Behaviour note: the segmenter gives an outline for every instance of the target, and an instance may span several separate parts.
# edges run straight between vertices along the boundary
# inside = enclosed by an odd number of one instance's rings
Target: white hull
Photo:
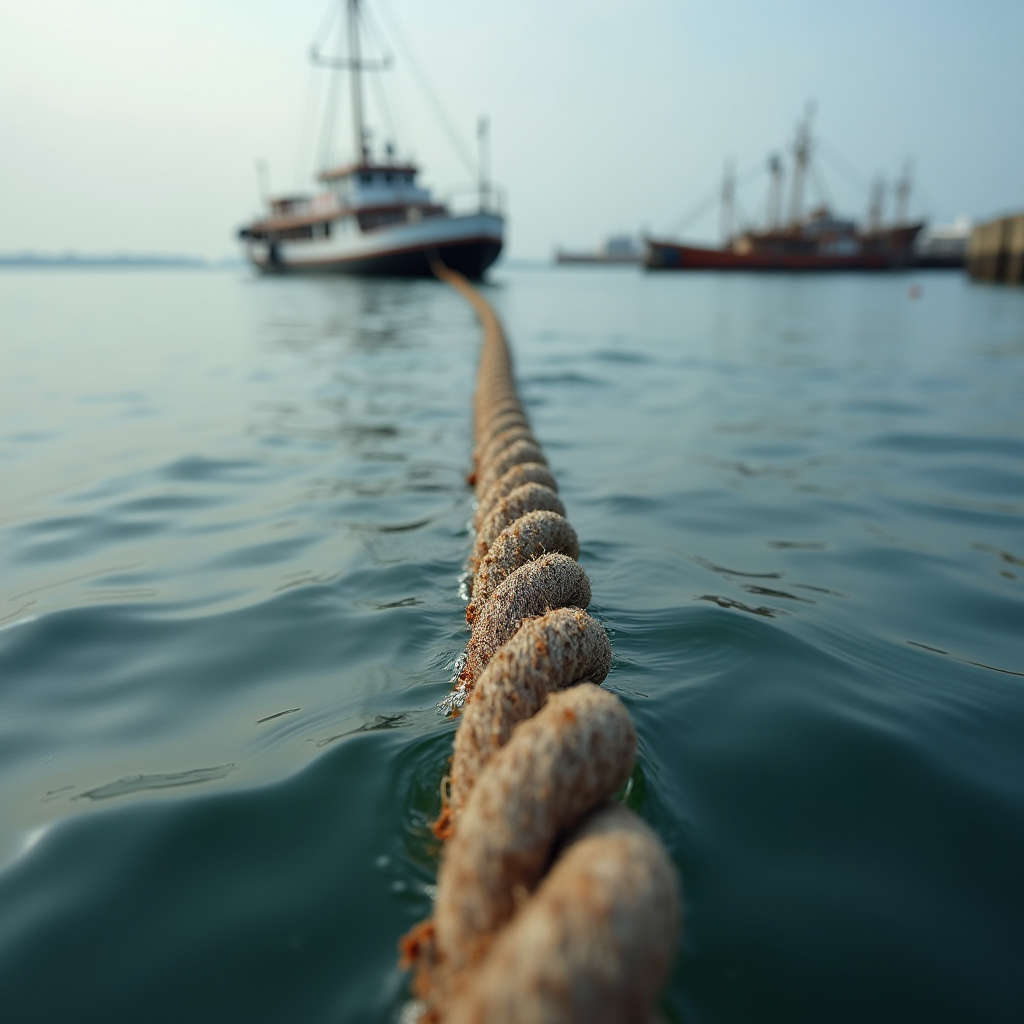
[[[428,273],[430,256],[437,254],[445,263],[477,277],[497,258],[502,245],[504,222],[502,216],[486,212],[457,216],[437,215],[362,231],[355,216],[346,214],[330,220],[329,236],[289,240],[246,239],[246,254],[253,264],[266,272],[311,271],[336,271],[367,274],[389,274]]]

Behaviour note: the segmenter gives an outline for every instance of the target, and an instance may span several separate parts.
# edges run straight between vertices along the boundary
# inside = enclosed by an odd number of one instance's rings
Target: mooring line
[[[472,628],[464,662],[444,708],[461,715],[442,812],[434,831],[444,842],[434,916],[413,929],[402,939],[403,966],[412,967],[421,1024],[521,1024],[525,1021],[603,1024],[654,1020],[654,1003],[671,961],[679,925],[679,890],[675,871],[659,838],[636,815],[610,800],[630,777],[636,761],[636,733],[624,704],[600,685],[611,669],[611,648],[605,629],[585,611],[591,596],[589,580],[578,563],[579,543],[516,390],[510,350],[494,309],[464,277],[436,262],[434,272],[474,305],[484,332],[474,405],[475,463],[469,479],[477,491],[476,540],[469,562],[472,579],[467,619]]]

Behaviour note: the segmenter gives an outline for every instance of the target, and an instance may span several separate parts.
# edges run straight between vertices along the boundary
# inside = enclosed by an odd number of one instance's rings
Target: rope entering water
[[[516,391],[510,350],[496,314],[483,296],[460,275],[437,262],[433,269],[475,307],[484,332],[474,403],[475,465],[469,478],[477,492],[476,541],[469,563],[472,578],[467,617],[472,629],[463,666],[443,709],[461,713],[443,811],[434,828],[444,843],[434,918],[415,927],[402,940],[403,965],[413,968],[421,1023],[649,1022],[674,949],[680,915],[677,875],[657,835],[631,812],[609,800],[629,778],[635,764],[637,737],[625,705],[600,685],[611,669],[611,649],[605,629],[585,611],[591,599],[590,581],[577,562],[580,544]]]

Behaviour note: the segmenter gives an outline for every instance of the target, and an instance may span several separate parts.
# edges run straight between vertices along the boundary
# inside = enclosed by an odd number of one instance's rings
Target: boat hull
[[[445,216],[391,226],[363,233],[358,231],[354,218],[340,218],[332,224],[332,237],[318,240],[249,240],[246,245],[248,258],[262,272],[275,274],[294,273],[342,273],[361,276],[425,277],[432,275],[431,262],[436,258],[470,278],[480,278],[499,256],[503,242],[503,219],[498,215],[483,212],[459,217]]]
[[[726,250],[716,250],[647,239],[644,263],[645,268],[652,270],[681,270],[826,272],[831,271],[882,271],[905,266],[907,261],[896,261],[891,254],[884,252],[868,252],[852,254],[757,252],[742,253]]]

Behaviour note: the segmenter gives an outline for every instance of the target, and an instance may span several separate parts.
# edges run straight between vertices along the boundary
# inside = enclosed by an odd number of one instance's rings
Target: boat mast
[[[798,126],[796,141],[794,147],[794,165],[792,187],[790,199],[789,221],[790,227],[794,228],[798,226],[802,217],[803,191],[804,181],[810,160],[811,152],[811,141],[810,126],[813,113],[813,106],[809,104],[807,110],[804,121]]]
[[[723,179],[721,197],[721,229],[723,246],[727,246],[731,239],[733,232],[735,186],[735,171],[731,161],[726,161]]]
[[[391,64],[391,58],[389,54],[378,60],[362,60],[361,55],[360,26],[360,0],[347,0],[348,30],[348,54],[329,57],[321,55],[318,41],[310,47],[310,58],[313,64],[339,71],[346,69],[350,71],[352,98],[352,115],[356,162],[363,165],[369,161],[368,137],[365,122],[361,76],[364,71],[386,70]],[[337,89],[331,88],[325,116],[324,140],[321,157],[323,164],[328,160]],[[344,19],[338,18],[338,44],[341,48]],[[338,10],[345,1],[341,0]]]
[[[479,169],[479,204],[481,212],[489,208],[490,179],[489,140],[489,121],[487,117],[482,115],[478,121]]]
[[[352,112],[356,159],[358,163],[366,163],[368,158],[365,133],[361,75],[359,20],[359,0],[348,0],[349,44],[349,61],[352,101]]]
[[[885,193],[886,187],[884,179],[880,175],[874,179],[871,188],[868,216],[868,231],[875,232],[880,230],[882,226]]]
[[[771,178],[767,216],[767,228],[771,231],[778,229],[780,225],[782,204],[783,176],[782,161],[778,155],[774,154],[769,157],[769,170]]]
[[[909,158],[905,163],[902,177],[897,182],[894,190],[896,198],[894,220],[894,226],[901,226],[906,224],[911,190],[911,162]]]

